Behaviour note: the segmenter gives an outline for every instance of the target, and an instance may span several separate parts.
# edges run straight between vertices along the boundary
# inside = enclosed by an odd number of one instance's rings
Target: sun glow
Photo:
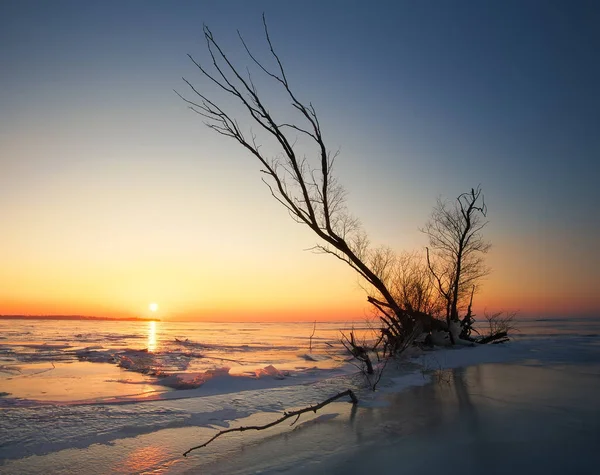
[[[158,304],[153,302],[149,304],[149,310],[152,312],[156,312],[158,309]]]

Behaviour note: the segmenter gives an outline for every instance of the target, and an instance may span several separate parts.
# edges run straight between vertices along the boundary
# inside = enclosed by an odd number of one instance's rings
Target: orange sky
[[[222,2],[196,2],[177,9],[165,3],[137,8],[84,2],[31,9],[24,3],[0,4],[2,77],[0,84],[0,314],[72,314],[149,317],[148,304],[159,303],[159,319],[299,320],[360,319],[370,311],[353,271],[334,258],[302,251],[316,244],[314,235],[291,220],[262,183],[258,164],[235,143],[204,127],[201,118],[189,111],[172,90],[183,90],[182,74],[210,94],[219,94],[200,78],[185,53],[207,60],[198,25],[209,24],[233,58],[246,65],[235,30],[240,28],[253,49],[266,54],[260,14],[266,9],[273,37],[298,96],[316,107],[329,148],[340,151],[335,173],[348,192],[348,209],[362,222],[374,245],[385,244],[400,252],[422,249],[426,242],[420,231],[439,195],[451,199],[481,183],[488,207],[489,224],[484,231],[493,246],[487,261],[493,270],[475,301],[475,311],[517,310],[530,315],[600,314],[599,194],[597,61],[582,61],[596,52],[562,23],[567,17],[524,5],[495,9],[495,3],[472,4],[467,15],[459,6],[438,6],[435,12],[418,2],[400,7],[393,1],[378,9],[359,2],[341,12],[328,1],[306,8],[298,2],[242,3],[235,9]],[[255,72],[260,93],[277,114],[281,105],[271,83],[262,83]],[[253,126],[227,98],[228,109],[248,132]],[[559,54],[567,43],[582,55]]]

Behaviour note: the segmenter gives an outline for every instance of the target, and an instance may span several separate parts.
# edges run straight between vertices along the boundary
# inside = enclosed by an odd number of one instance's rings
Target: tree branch
[[[291,424],[293,425],[298,419],[301,414],[309,412],[315,412],[334,401],[343,397],[349,396],[353,405],[358,404],[358,399],[352,390],[348,389],[333,396],[318,404],[294,411],[284,412],[284,415],[278,419],[270,423],[260,426],[245,426],[221,430],[211,438],[202,444],[191,448],[182,454],[185,457],[191,452],[206,446],[222,435],[233,432],[244,432],[250,430],[255,430],[260,431],[274,426],[292,417],[296,417],[296,420]]]

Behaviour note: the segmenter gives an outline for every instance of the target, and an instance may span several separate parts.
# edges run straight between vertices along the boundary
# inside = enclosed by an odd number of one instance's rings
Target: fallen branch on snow
[[[243,432],[249,430],[263,430],[274,426],[292,417],[296,416],[296,418],[291,425],[295,424],[299,418],[301,414],[308,412],[315,412],[332,402],[345,396],[349,396],[353,404],[358,404],[358,399],[352,390],[348,389],[335,395],[316,405],[307,407],[296,411],[284,412],[284,415],[278,419],[270,423],[260,426],[245,426],[227,429],[220,431],[207,441],[200,445],[191,448],[182,454],[184,457],[191,452],[197,449],[203,448],[219,437],[227,433],[236,432]]]

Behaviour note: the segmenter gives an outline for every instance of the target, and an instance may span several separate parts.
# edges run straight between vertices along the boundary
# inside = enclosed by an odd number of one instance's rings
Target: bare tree
[[[483,256],[490,249],[491,244],[483,239],[482,230],[487,223],[486,219],[487,209],[480,186],[462,194],[452,203],[439,199],[429,220],[422,231],[429,237],[429,246],[427,250],[427,264],[436,284],[437,289],[445,304],[445,314],[449,327],[451,321],[459,321],[459,310],[468,296],[472,294],[481,278],[489,273],[489,268],[485,266]]]
[[[215,93],[210,97],[204,92],[206,84],[200,88],[183,78],[190,91],[191,99],[178,94],[194,112],[203,117],[205,125],[220,134],[234,140],[259,162],[263,180],[272,195],[288,212],[295,221],[309,227],[320,240],[311,250],[332,255],[349,265],[366,281],[371,292],[368,299],[381,313],[380,318],[388,338],[397,340],[393,347],[399,350],[404,347],[403,341],[412,336],[416,323],[427,325],[428,319],[419,314],[413,314],[398,302],[386,284],[388,271],[392,270],[393,254],[388,248],[372,249],[368,239],[358,220],[349,214],[345,205],[345,192],[334,176],[333,169],[338,153],[332,151],[326,146],[318,116],[312,103],[301,102],[293,91],[281,61],[275,50],[263,15],[264,32],[272,63],[271,68],[256,58],[238,31],[238,36],[252,66],[263,78],[272,81],[286,99],[296,117],[295,122],[276,117],[259,93],[249,67],[242,69],[233,64],[206,25],[203,30],[209,57],[209,67],[188,56]],[[226,100],[214,98],[219,92],[225,97],[234,98],[245,112],[247,118],[277,150],[268,156],[258,138],[258,134],[241,125],[241,116],[228,113],[225,109]],[[298,149],[299,143],[306,147],[301,155]]]

